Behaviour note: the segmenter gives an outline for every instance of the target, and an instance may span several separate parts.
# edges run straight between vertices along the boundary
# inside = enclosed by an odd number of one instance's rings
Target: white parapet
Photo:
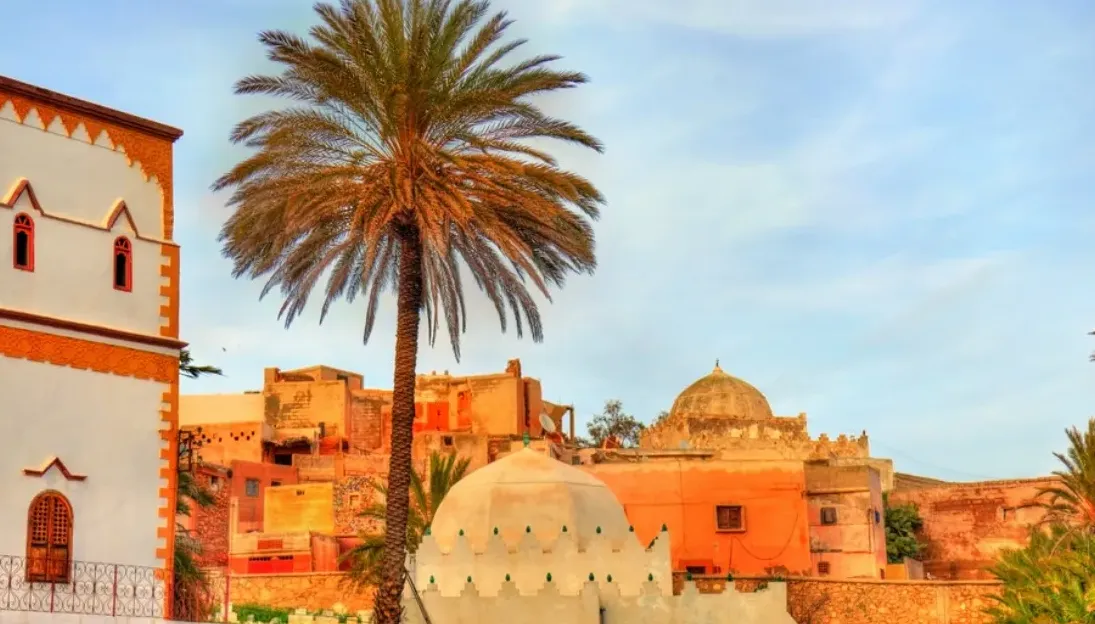
[[[520,595],[535,595],[544,588],[549,574],[553,577],[553,587],[561,596],[578,596],[591,578],[598,584],[615,584],[623,595],[638,595],[644,583],[654,582],[667,597],[673,593],[668,531],[663,531],[647,549],[643,547],[632,532],[620,542],[614,543],[599,534],[594,536],[585,550],[579,550],[571,534],[564,529],[551,544],[543,544],[537,541],[530,527],[519,542],[508,545],[499,533],[493,535],[482,552],[474,552],[463,534],[457,536],[450,552],[442,552],[431,534],[427,535],[416,553],[414,575],[416,586],[421,589],[433,584],[444,598],[461,596],[470,577],[480,596],[495,597],[507,580],[511,581]]]

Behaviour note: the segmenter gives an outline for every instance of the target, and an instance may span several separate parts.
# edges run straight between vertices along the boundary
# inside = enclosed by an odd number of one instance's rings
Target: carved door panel
[[[72,520],[70,508],[65,500],[59,495],[51,493],[41,496],[34,501],[30,510],[28,543],[27,580],[33,582],[51,582],[68,583],[71,560],[71,540]]]

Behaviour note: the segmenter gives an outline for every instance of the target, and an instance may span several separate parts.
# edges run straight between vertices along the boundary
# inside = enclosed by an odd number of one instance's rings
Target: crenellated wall
[[[535,593],[541,589],[548,574],[553,576],[555,584],[563,594],[573,594],[579,591],[591,574],[605,581],[610,577],[627,592],[634,593],[652,576],[655,582],[662,584],[667,595],[671,590],[671,574],[668,531],[663,531],[647,549],[643,547],[633,533],[620,542],[613,543],[607,536],[600,534],[594,536],[585,550],[580,550],[572,534],[564,528],[558,539],[546,545],[538,541],[529,529],[517,543],[507,543],[499,532],[490,537],[484,550],[476,553],[463,533],[457,536],[450,551],[443,553],[432,534],[425,537],[415,556],[416,583],[423,588],[433,580],[442,596],[459,596],[468,577],[475,579],[477,591],[482,596],[495,596],[508,576],[522,593]]]
[[[530,527],[517,543],[509,543],[496,531],[481,551],[476,552],[461,530],[449,551],[443,553],[432,535],[427,535],[411,562],[411,571],[422,600],[434,624],[470,624],[482,622],[506,622],[595,624],[603,622],[686,623],[723,622],[794,623],[787,613],[785,588],[774,582],[768,591],[745,594],[730,590],[717,595],[701,595],[691,583],[680,595],[674,595],[668,532],[664,530],[644,549],[633,532],[616,541],[598,531],[581,551],[572,533],[564,529],[550,545],[539,542]],[[409,595],[405,611],[409,622],[424,622],[417,602]]]

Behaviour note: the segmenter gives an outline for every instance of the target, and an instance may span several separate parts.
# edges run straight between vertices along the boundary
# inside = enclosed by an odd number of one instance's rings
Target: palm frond
[[[238,124],[230,137],[255,151],[214,183],[214,190],[231,190],[228,204],[234,211],[219,235],[235,276],[265,280],[263,295],[278,290],[283,300],[279,315],[288,326],[304,311],[313,292],[321,290],[321,323],[334,301],[367,297],[363,339],[371,337],[380,295],[394,286],[401,246],[399,232],[411,228],[422,242],[424,308],[429,341],[434,343],[444,324],[455,355],[460,356],[460,336],[466,327],[462,272],[467,272],[494,306],[504,332],[512,319],[517,334],[543,340],[543,326],[533,291],[550,301],[550,288],[562,286],[568,273],[591,273],[596,267],[591,220],[597,218],[604,196],[586,179],[560,168],[547,149],[547,142],[564,142],[603,152],[603,144],[576,125],[544,113],[536,96],[579,86],[588,80],[580,73],[551,69],[560,58],[551,54],[515,59],[523,40],[506,40],[511,21],[503,11],[492,15],[487,1],[345,0],[339,5],[317,4],[318,22],[304,38],[284,31],[264,31],[259,38],[280,74],[247,76],[236,84],[236,93],[271,95],[291,101],[291,106],[254,115]]]

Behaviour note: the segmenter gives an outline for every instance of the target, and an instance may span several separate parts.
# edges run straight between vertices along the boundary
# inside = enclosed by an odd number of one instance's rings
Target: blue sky
[[[500,332],[493,309],[477,294],[459,365],[445,343],[420,353],[420,371],[490,372],[519,356],[551,400],[574,403],[583,420],[612,398],[646,421],[670,405],[678,392],[721,360],[723,368],[761,388],[778,414],[808,413],[812,434],[869,431],[875,455],[892,457],[901,471],[959,480],[1029,476],[1053,470],[1065,427],[1085,422],[1095,401],[1095,365],[1086,361],[1095,341],[1084,334],[1095,326],[1095,291],[1090,284],[1095,228],[1095,87],[1095,9],[1081,0],[1048,3],[761,0],[514,0],[496,3],[518,20],[513,33],[530,38],[528,53],[553,52],[566,57],[561,65],[589,73],[592,83],[544,105],[584,126],[608,144],[605,156],[560,151],[564,163],[596,181],[610,200],[598,228],[600,268],[595,277],[575,279],[544,308],[547,341],[539,345]],[[313,17],[305,0],[58,1],[7,13],[0,73],[181,127],[187,132],[176,149],[177,237],[184,249],[182,329],[197,358],[224,367],[227,378],[185,383],[184,392],[232,392],[260,387],[262,366],[297,367],[321,362],[362,372],[369,386],[391,387],[393,297],[369,345],[361,346],[362,305],[343,305],[320,327],[314,309],[287,332],[276,318],[278,300],[258,301],[259,284],[232,280],[214,237],[228,213],[208,185],[242,154],[226,140],[232,124],[272,103],[232,96],[234,79],[269,68],[254,34],[261,29],[284,28],[304,32]]]

